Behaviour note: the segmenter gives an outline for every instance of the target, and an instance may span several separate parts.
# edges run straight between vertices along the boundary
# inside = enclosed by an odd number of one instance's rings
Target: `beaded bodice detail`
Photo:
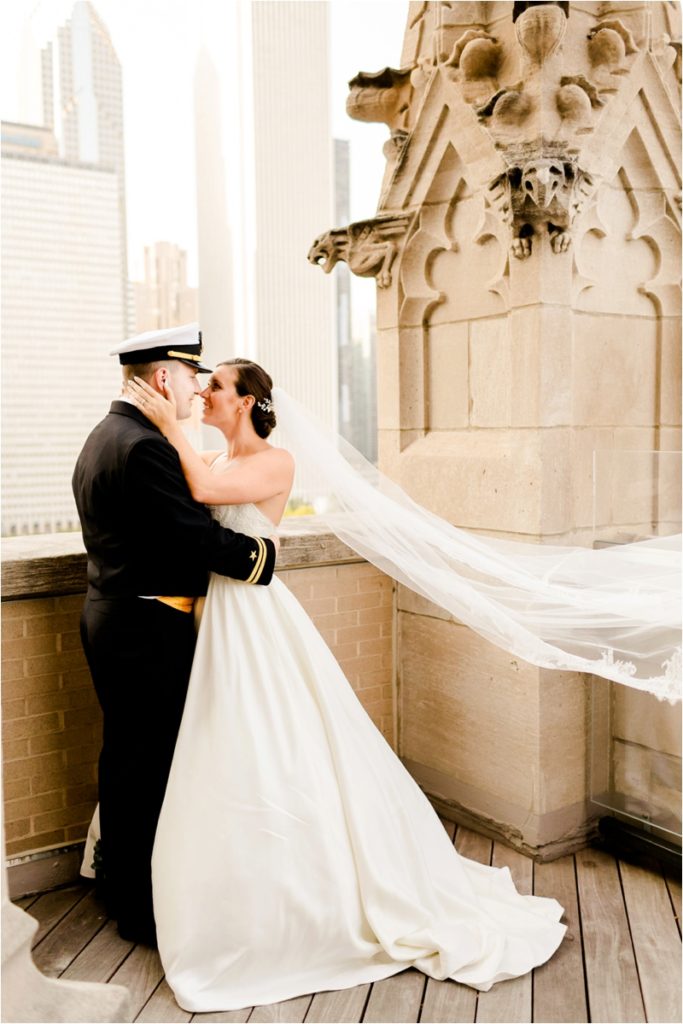
[[[252,503],[236,505],[209,505],[210,514],[224,527],[252,536],[272,536],[278,531],[270,519]]]
[[[230,505],[208,505],[209,510],[212,516],[222,526],[247,535],[254,536],[269,537],[277,533],[277,528],[267,516],[253,503]],[[210,468],[212,472],[221,471],[216,469],[226,458],[225,453],[221,453],[211,464]]]

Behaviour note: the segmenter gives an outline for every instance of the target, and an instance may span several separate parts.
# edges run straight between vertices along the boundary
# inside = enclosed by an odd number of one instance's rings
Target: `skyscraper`
[[[307,262],[306,256],[313,239],[329,226],[334,216],[333,183],[333,149],[330,129],[328,7],[325,2],[296,2],[235,3],[228,6],[224,35],[207,41],[203,60],[220,69],[220,99],[205,91],[213,76],[199,69],[196,94],[198,118],[204,113],[203,137],[222,141],[220,150],[202,145],[205,161],[198,160],[200,313],[203,323],[204,275],[212,263],[210,246],[218,242],[209,232],[210,214],[206,201],[218,177],[224,184],[225,205],[230,226],[232,260],[222,260],[231,278],[225,287],[223,303],[231,325],[232,338],[213,338],[207,324],[207,358],[215,359],[228,353],[255,357],[285,387],[329,425],[337,425],[337,357],[334,285]],[[221,116],[221,124],[210,124],[204,116],[209,108]]]
[[[121,233],[118,176],[114,170],[68,162],[57,155],[57,143],[49,129],[2,123],[2,333],[3,341],[2,420],[3,534],[34,533],[77,528],[78,522],[70,485],[73,466],[81,444],[94,423],[103,416],[118,389],[119,371],[107,354],[122,339],[126,326],[120,274],[124,242]]]
[[[7,123],[2,125],[2,318],[3,352],[2,404],[3,424],[3,533],[32,533],[75,528],[78,522],[69,484],[75,459],[88,430],[106,411],[119,386],[119,372],[107,353],[128,333],[129,286],[127,279],[124,158],[121,68],[108,33],[91,3],[78,0],[70,18],[41,53],[44,127]]]
[[[350,274],[348,266],[341,262],[335,269],[334,280],[336,315],[336,337],[338,353],[338,377],[339,399],[338,428],[340,433],[353,444],[351,432],[352,412],[352,397],[350,389],[350,381],[352,358],[351,310],[350,301]],[[334,193],[335,207],[334,226],[339,227],[348,224],[350,216],[350,150],[349,141],[334,139]]]
[[[197,289],[189,287],[187,283],[187,253],[172,243],[163,241],[144,248],[144,281],[134,281],[135,323],[132,333],[141,333],[145,331],[177,326],[198,320]]]
[[[375,345],[374,321],[368,324],[368,336],[364,341],[353,336],[351,310],[351,276],[347,263],[340,262],[334,270],[339,386],[339,433],[373,463],[377,461],[377,431]],[[334,139],[335,170],[334,188],[335,196],[335,227],[342,227],[350,222],[350,146],[349,141]]]
[[[47,43],[42,52],[42,86],[44,124],[53,129],[58,141],[60,156],[70,163],[95,165],[113,170],[117,174],[120,229],[124,244],[121,272],[121,284],[124,308],[128,300],[126,240],[125,165],[123,121],[123,97],[121,67],[107,29],[89,0],[76,0],[70,19],[58,29],[56,40]]]

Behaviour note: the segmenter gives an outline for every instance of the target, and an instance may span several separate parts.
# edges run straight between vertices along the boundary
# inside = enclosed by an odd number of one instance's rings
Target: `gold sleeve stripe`
[[[267,558],[267,546],[265,542],[262,538],[259,538],[259,544],[262,549],[262,557],[258,561],[258,569],[253,582],[258,582],[264,570]]]
[[[263,539],[259,537],[260,538],[256,538],[259,548],[260,553],[253,571],[250,578],[250,582],[255,583],[259,580],[264,568],[267,556],[267,548]]]
[[[255,537],[254,539],[257,544],[259,553],[254,565],[252,572],[246,581],[248,583],[255,583],[259,579],[266,561],[267,553],[267,548],[264,541],[259,537]]]
[[[259,542],[259,538],[255,537],[252,539],[257,546],[257,557],[255,558],[252,570],[249,576],[245,580],[246,583],[251,583],[255,575],[262,556],[262,554]]]
[[[189,353],[176,350],[168,350],[167,355],[171,357],[179,358],[197,362],[201,362],[201,356],[199,355]]]

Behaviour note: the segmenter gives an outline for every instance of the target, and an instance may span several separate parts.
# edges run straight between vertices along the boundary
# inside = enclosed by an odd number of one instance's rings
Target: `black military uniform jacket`
[[[275,545],[268,539],[248,537],[220,526],[210,515],[207,508],[192,499],[176,450],[137,408],[124,401],[113,401],[109,414],[91,432],[78,459],[73,477],[73,488],[88,556],[88,584],[104,597],[205,595],[209,571],[252,583],[269,584],[275,563]]]

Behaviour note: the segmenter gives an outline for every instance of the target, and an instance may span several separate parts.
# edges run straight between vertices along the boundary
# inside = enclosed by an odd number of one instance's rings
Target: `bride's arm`
[[[207,504],[239,504],[262,501],[280,494],[288,494],[291,488],[294,472],[294,459],[285,449],[269,448],[252,455],[237,468],[221,473],[209,473],[207,478],[195,487],[187,477],[194,499]],[[185,473],[185,463],[181,454],[182,469]]]
[[[261,501],[289,490],[293,479],[294,463],[290,454],[283,449],[270,448],[256,454],[237,470],[226,473],[212,473],[205,459],[191,445],[176,418],[175,402],[170,388],[166,388],[166,397],[153,390],[144,381],[129,381],[129,397],[175,448],[180,458],[182,470],[194,500],[206,504],[238,504]]]

